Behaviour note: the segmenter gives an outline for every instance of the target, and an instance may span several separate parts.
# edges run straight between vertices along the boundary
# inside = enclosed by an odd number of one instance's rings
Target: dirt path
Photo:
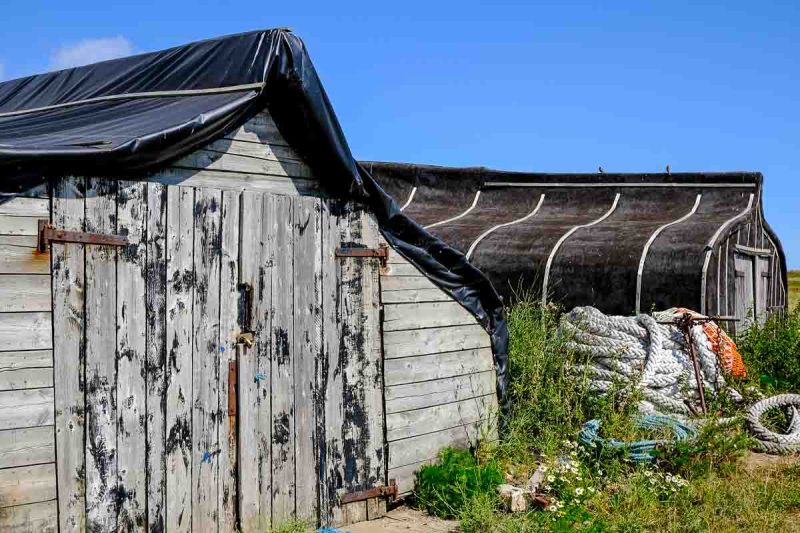
[[[348,531],[352,533],[449,533],[458,531],[458,522],[442,520],[428,515],[423,512],[404,506],[392,510],[385,516],[378,520],[363,522],[342,528],[342,531]]]
[[[800,455],[796,454],[788,455],[774,455],[755,452],[751,452],[741,459],[741,463],[745,470],[749,472],[767,468],[780,468],[800,464]]]

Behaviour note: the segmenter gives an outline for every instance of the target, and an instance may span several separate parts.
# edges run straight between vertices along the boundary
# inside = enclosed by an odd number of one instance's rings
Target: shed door
[[[768,299],[771,282],[771,265],[769,257],[759,256],[755,258],[755,282],[756,290],[755,301],[756,317],[759,324],[763,324],[766,320],[769,311],[768,306]]]
[[[365,211],[337,201],[281,196],[245,191],[241,200],[240,288],[245,295],[242,329],[253,333],[254,345],[239,344],[239,508],[243,531],[268,529],[293,515],[319,520],[322,525],[338,525],[368,519],[367,509],[378,512],[374,501],[339,505],[340,496],[385,484],[384,423],[382,396],[382,364],[379,313],[379,267],[377,259],[337,258],[334,251],[341,245],[377,246],[378,233],[374,221]]]
[[[755,294],[754,263],[752,257],[738,254],[735,257],[735,284],[736,314],[737,322],[736,328],[737,334],[741,334],[745,332],[753,321],[755,317]]]
[[[318,199],[102,179],[64,178],[53,183],[52,221],[56,228],[128,237],[127,246],[53,242],[52,255],[58,505],[61,530],[249,531],[278,524],[293,515],[325,523],[366,518],[367,502],[346,509],[338,505],[339,495],[385,483],[377,261],[336,259],[335,248],[343,242],[369,244],[378,238],[373,222],[363,211]]]

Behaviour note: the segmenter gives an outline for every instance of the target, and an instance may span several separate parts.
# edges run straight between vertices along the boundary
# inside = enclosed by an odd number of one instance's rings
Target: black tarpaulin
[[[321,184],[332,196],[356,199],[370,205],[388,242],[439,286],[472,312],[491,335],[498,372],[498,388],[501,398],[507,386],[507,331],[500,299],[488,279],[464,258],[463,254],[429,233],[405,214],[352,155],[332,107],[301,39],[284,30],[270,30],[245,33],[194,43],[166,50],[0,83],[0,192],[11,193],[28,188],[50,176],[78,173],[108,177],[123,176],[154,170],[168,161],[181,157],[242,124],[263,108],[268,108],[283,136],[322,179]]]

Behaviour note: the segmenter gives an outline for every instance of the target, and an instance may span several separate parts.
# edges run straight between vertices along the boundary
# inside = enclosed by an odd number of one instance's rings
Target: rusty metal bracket
[[[388,261],[389,253],[388,246],[382,244],[377,248],[365,248],[348,246],[337,248],[335,252],[335,257],[377,258],[380,259],[382,268],[386,268]]]
[[[47,246],[52,242],[63,242],[87,244],[115,246],[124,246],[128,244],[128,238],[123,236],[116,235],[57,229],[52,226],[47,220],[38,220],[38,252],[47,252]]]
[[[386,497],[390,503],[392,501],[397,497],[398,489],[395,479],[390,479],[388,486],[380,486],[364,490],[346,494],[340,497],[340,503],[345,504],[382,497]]]
[[[228,412],[230,428],[229,429],[231,436],[235,436],[236,430],[236,419],[238,412],[238,365],[237,361],[229,361],[228,370]]]
[[[696,355],[694,344],[691,335],[692,326],[696,323],[701,323],[708,322],[709,318],[695,318],[689,313],[685,313],[679,317],[675,317],[674,324],[681,330],[688,348],[690,359],[692,363],[701,406],[702,414],[706,415],[708,411],[705,399],[704,385],[697,354]]]

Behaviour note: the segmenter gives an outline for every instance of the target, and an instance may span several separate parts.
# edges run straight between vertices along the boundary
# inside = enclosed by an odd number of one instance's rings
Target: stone
[[[526,487],[526,489],[532,493],[536,493],[541,485],[545,478],[546,467],[543,465],[539,465],[537,469],[528,481]]]
[[[528,501],[526,497],[526,491],[522,489],[509,484],[503,484],[498,487],[498,492],[507,509],[512,512],[525,512],[528,508]]]

